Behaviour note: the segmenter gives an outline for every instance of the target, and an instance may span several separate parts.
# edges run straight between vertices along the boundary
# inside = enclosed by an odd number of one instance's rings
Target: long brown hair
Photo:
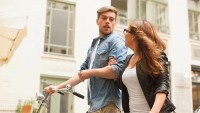
[[[147,73],[147,74],[156,75],[160,74],[164,69],[163,65],[162,64],[159,59],[161,51],[163,51],[166,49],[166,45],[165,44],[162,40],[157,33],[157,32],[153,25],[149,22],[145,20],[134,20],[130,22],[129,26],[132,34],[134,35],[137,42],[137,46],[136,51],[137,51],[139,56],[141,59],[142,67],[143,71]]]

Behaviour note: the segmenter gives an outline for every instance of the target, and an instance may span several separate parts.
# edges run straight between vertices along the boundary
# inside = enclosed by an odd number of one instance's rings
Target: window
[[[117,18],[117,24],[122,25],[128,26],[126,25],[128,24],[127,17],[127,0],[111,0],[111,5],[117,8],[118,11],[119,9],[119,14]]]
[[[62,2],[52,1],[48,1],[47,4],[46,20],[45,33],[45,37],[44,52],[50,54],[57,55],[61,55],[71,57],[75,56],[74,55],[74,31],[75,27],[74,23],[75,17],[75,5]]]
[[[189,31],[190,35],[189,35],[191,39],[200,40],[200,12],[190,10],[188,11],[189,15],[188,13],[189,23]]]
[[[139,10],[135,13],[137,13],[137,18],[144,19],[145,19],[153,23],[158,31],[159,32],[169,34],[169,30],[168,17],[168,13],[167,0],[159,1],[161,0],[137,0],[137,10]]]
[[[168,15],[168,11],[167,0],[111,0],[111,5],[116,7],[119,11],[119,14],[117,24],[122,25],[127,25],[129,20],[132,19],[144,19],[150,21],[155,26],[158,31],[159,32],[167,34],[169,34],[169,28]]]

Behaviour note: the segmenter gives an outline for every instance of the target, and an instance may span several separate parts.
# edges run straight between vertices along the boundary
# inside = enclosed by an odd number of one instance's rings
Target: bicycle
[[[40,104],[39,107],[37,111],[37,113],[47,113],[48,108],[47,110],[48,101],[51,95],[52,94],[48,94],[47,92],[44,92],[44,95],[39,93],[36,93],[36,102],[37,100]],[[68,93],[70,93],[80,98],[84,99],[84,96],[81,94],[74,91],[73,90],[70,84],[69,83],[66,87],[66,88],[59,89],[55,90],[55,93],[60,93],[58,94],[64,95]]]

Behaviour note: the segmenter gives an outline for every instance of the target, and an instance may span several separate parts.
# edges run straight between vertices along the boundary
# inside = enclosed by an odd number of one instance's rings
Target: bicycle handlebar
[[[66,93],[71,93],[76,96],[80,98],[84,99],[84,96],[81,94],[74,91],[73,90],[70,84],[69,83],[66,87],[66,88],[59,89],[55,90],[55,92],[60,94],[63,95],[68,94]],[[40,94],[36,94],[36,100],[46,101],[48,99],[49,95],[46,91],[44,95]]]
[[[49,100],[50,94],[45,91],[43,96],[43,94],[36,93],[36,99],[38,102],[41,101],[41,103],[37,111],[37,113],[41,113],[40,112],[42,106],[47,106],[47,101]],[[60,94],[63,95],[68,94],[66,93],[71,93],[76,96],[80,98],[84,99],[84,96],[83,95],[72,90],[72,88],[70,84],[69,84],[65,87],[67,88],[59,89],[55,90],[55,92]]]
[[[55,92],[61,94],[61,95],[65,95],[67,93],[71,93],[76,96],[80,98],[84,99],[84,96],[81,94],[72,90],[73,89],[64,88],[63,89],[59,89],[55,90]]]
[[[79,93],[75,92],[73,92],[73,94],[80,98],[84,99],[84,96]]]

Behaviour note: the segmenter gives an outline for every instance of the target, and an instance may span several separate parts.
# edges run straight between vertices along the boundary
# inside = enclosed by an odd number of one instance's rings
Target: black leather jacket
[[[144,73],[141,67],[141,62],[139,61],[136,65],[136,71],[138,79],[145,97],[151,109],[153,105],[155,100],[155,94],[159,92],[166,93],[164,94],[168,95],[169,86],[168,65],[168,59],[165,53],[162,53],[160,57],[160,58],[164,64],[165,68],[166,71],[160,75],[156,76],[149,75]],[[130,113],[129,104],[129,97],[127,89],[125,85],[123,84],[121,76],[120,76],[119,80],[116,81],[116,82],[119,86],[119,87],[122,91],[122,105],[124,112],[125,113]],[[167,98],[160,112],[161,113],[169,113],[175,110],[176,108],[171,101]],[[128,55],[126,61],[126,66],[124,67],[124,71],[125,69],[132,55]]]

